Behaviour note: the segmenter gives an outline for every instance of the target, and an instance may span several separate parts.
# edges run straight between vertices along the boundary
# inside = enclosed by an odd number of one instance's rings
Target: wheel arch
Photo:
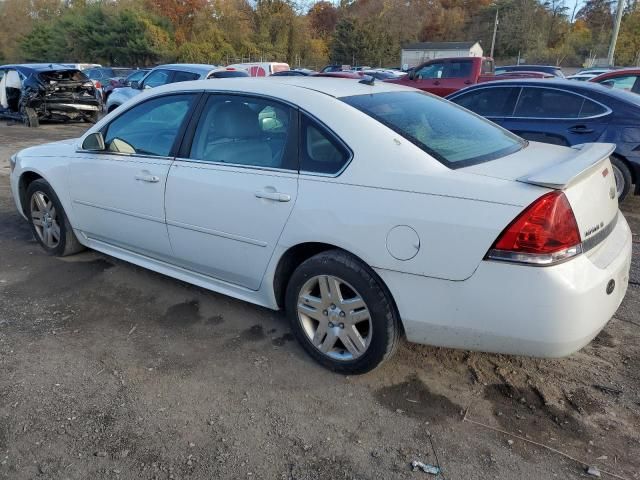
[[[26,193],[29,186],[34,181],[40,179],[46,180],[41,174],[32,170],[27,170],[21,173],[18,183],[19,196],[22,212],[27,216],[26,203],[27,205]]]
[[[610,156],[616,159],[623,163],[627,168],[631,176],[632,184],[635,185],[635,189],[631,188],[629,190],[629,194],[640,195],[640,166],[639,166],[624,156],[614,151]]]
[[[332,244],[320,242],[303,242],[295,245],[289,248],[282,254],[274,271],[273,284],[273,291],[278,307],[284,310],[286,290],[290,279],[296,268],[306,260],[322,252],[330,250],[339,250],[348,254],[359,260],[377,280],[389,298],[398,319],[400,327],[402,328],[402,322],[396,302],[392,293],[384,281],[366,261],[346,249]]]

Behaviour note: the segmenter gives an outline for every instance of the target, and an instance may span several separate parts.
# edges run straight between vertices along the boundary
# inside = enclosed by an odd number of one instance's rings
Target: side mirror
[[[83,150],[92,151],[103,151],[106,149],[105,146],[104,139],[101,132],[94,132],[86,137],[83,142],[82,147]]]
[[[615,84],[616,83],[612,80],[607,80],[609,81],[600,82],[600,84],[604,86],[609,88],[613,88]]]
[[[416,78],[416,73],[415,69],[411,69],[408,73],[408,79],[411,80],[415,80]]]
[[[131,81],[130,83],[130,87],[133,89],[141,89],[139,81]]]

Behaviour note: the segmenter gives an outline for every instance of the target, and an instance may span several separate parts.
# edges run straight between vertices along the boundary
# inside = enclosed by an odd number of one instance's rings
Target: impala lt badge
[[[588,237],[598,231],[602,228],[604,227],[604,222],[600,222],[600,224],[594,226],[585,231],[584,238]]]

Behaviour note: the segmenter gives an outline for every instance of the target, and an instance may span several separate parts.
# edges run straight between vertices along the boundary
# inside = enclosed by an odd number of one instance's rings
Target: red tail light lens
[[[582,252],[581,240],[577,223],[572,209],[564,193],[559,191],[553,191],[541,197],[523,211],[500,235],[487,255],[489,259],[541,265],[550,265],[565,260]]]
[[[98,89],[102,88],[101,82],[100,81],[96,81],[95,86]]]

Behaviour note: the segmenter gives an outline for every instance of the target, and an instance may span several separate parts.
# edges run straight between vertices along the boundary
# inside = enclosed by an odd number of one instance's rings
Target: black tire
[[[308,259],[298,266],[288,282],[285,299],[285,306],[292,330],[295,336],[310,356],[323,366],[333,371],[344,374],[363,374],[377,367],[393,355],[398,345],[401,331],[399,318],[392,301],[381,281],[368,266],[355,257],[341,250],[329,250],[318,254]],[[328,275],[337,277],[351,286],[366,304],[371,321],[369,345],[359,357],[349,360],[340,360],[332,358],[318,349],[313,343],[304,328],[298,312],[298,298],[302,289],[310,280],[319,275]]]
[[[44,179],[39,179],[32,182],[28,187],[24,198],[26,203],[25,208],[33,235],[47,254],[61,257],[71,255],[80,252],[86,248],[80,243],[75,235],[64,210],[57,196],[49,184]],[[59,228],[59,236],[57,245],[53,246],[49,246],[45,243],[34,222],[34,208],[32,200],[35,195],[40,193],[44,194],[46,199],[50,201],[55,209],[55,214]]]
[[[89,113],[85,118],[86,121],[94,124],[98,122],[100,113],[96,111],[96,112]]]
[[[33,108],[27,107],[25,107],[24,110],[25,125],[32,128],[36,128],[39,127],[39,120],[38,116],[36,112]]]
[[[615,157],[611,157],[612,166],[614,170],[614,174],[616,179],[616,186],[618,190],[618,201],[622,202],[628,194],[631,189],[632,183],[632,178],[631,173],[627,165],[619,158]],[[621,189],[618,184],[620,178],[624,183]]]

